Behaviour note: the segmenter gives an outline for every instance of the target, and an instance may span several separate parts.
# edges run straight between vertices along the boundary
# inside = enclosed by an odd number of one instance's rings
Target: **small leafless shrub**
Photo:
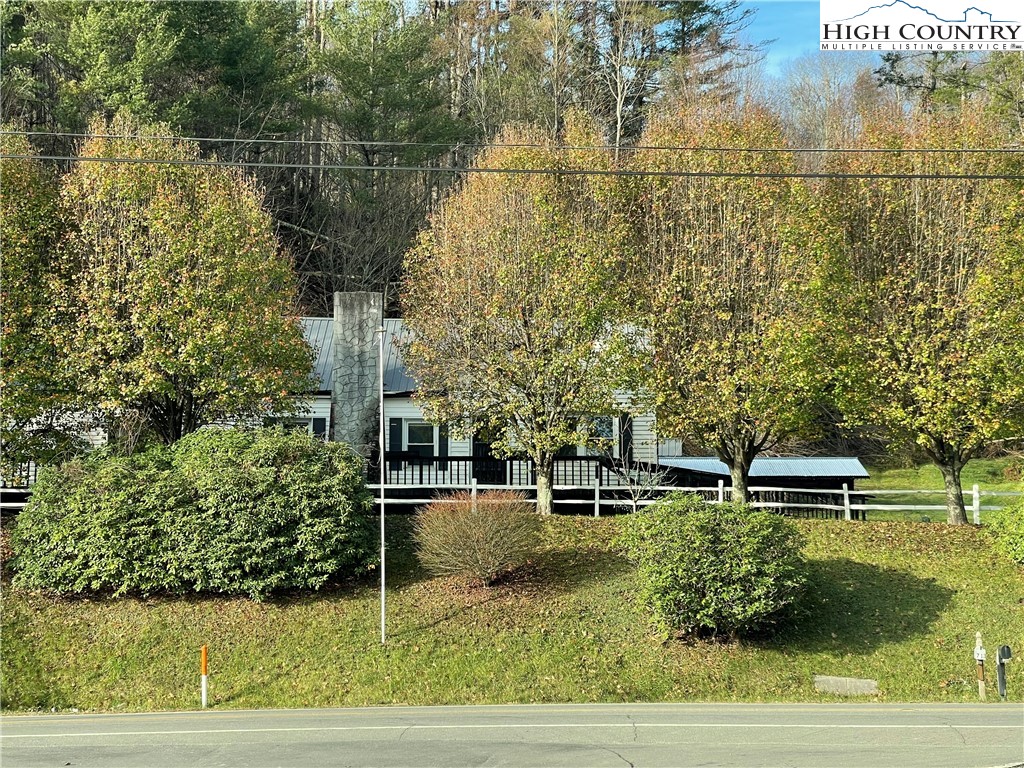
[[[427,571],[435,575],[460,575],[470,581],[490,585],[502,574],[525,563],[537,547],[541,524],[541,519],[534,506],[523,494],[509,491],[496,491],[479,494],[475,501],[469,492],[458,493],[433,502],[418,512],[414,528],[414,536],[420,561]]]

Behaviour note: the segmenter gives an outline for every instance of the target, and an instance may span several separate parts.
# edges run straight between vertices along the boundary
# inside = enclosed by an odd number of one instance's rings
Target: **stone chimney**
[[[383,320],[383,303],[381,294],[368,292],[335,292],[334,297],[334,312],[332,402],[335,441],[348,443],[357,452],[367,458],[377,443],[379,424],[378,332]]]

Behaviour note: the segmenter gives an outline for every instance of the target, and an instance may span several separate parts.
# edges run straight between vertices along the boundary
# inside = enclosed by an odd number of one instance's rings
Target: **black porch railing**
[[[37,466],[35,462],[24,462],[24,463],[0,466],[0,488],[17,489],[24,489],[34,484],[37,478]]]
[[[475,479],[478,485],[521,487],[536,485],[536,474],[533,461],[529,458],[515,457],[502,459],[473,457],[425,457],[409,452],[387,452],[385,456],[385,485],[425,485],[469,487]],[[639,464],[625,470],[619,462],[604,456],[580,456],[576,457],[555,457],[554,485],[591,486],[597,479],[602,486],[625,486],[629,484],[627,472],[637,473]],[[371,461],[366,471],[370,482],[374,483],[380,480],[379,464]]]

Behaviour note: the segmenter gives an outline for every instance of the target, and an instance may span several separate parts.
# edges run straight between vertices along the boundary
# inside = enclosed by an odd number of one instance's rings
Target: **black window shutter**
[[[449,431],[447,425],[441,425],[438,429],[438,437],[437,456],[442,460],[448,458],[448,447]],[[439,472],[447,472],[448,468],[448,461],[438,461],[437,468]]]
[[[633,418],[628,414],[622,413],[619,418],[620,459],[627,464],[632,464],[633,458]]]
[[[402,451],[402,418],[389,418],[389,440],[388,444],[389,450],[386,452],[393,453],[398,453]],[[401,471],[401,461],[392,461],[388,463],[390,471]]]

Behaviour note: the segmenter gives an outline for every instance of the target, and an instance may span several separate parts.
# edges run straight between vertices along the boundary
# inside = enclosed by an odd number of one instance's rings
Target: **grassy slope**
[[[857,490],[881,489],[890,490],[932,490],[940,492],[933,495],[923,495],[915,494],[878,496],[873,503],[886,504],[927,504],[944,505],[943,480],[938,468],[931,464],[924,464],[916,467],[887,469],[868,468],[872,477],[857,482]],[[964,469],[960,479],[970,508],[970,493],[973,485],[977,483],[982,491],[1024,491],[1024,482],[1008,480],[1004,472],[1010,462],[1008,458],[996,459],[977,459],[970,461]],[[945,521],[946,517],[944,510],[930,511],[878,511],[869,513],[869,520],[896,520],[919,521],[926,515],[933,521]],[[995,497],[982,497],[982,505],[998,505],[1006,503],[1006,499]],[[983,523],[987,513],[982,512]],[[968,508],[969,519],[971,514]]]
[[[871,478],[857,482],[857,488],[890,489],[896,490],[909,489],[919,489],[942,490],[943,480],[938,468],[931,464],[925,464],[912,468],[870,469]],[[973,484],[979,484],[983,490],[1004,491],[1020,490],[1021,482],[1008,480],[1004,473],[1011,460],[1005,458],[1001,459],[975,459],[969,462],[962,472],[962,485],[968,493]]]
[[[976,696],[972,650],[975,630],[983,631],[989,648],[1005,642],[1018,649],[1024,641],[1024,572],[996,558],[978,529],[894,523],[801,522],[815,582],[798,625],[772,640],[726,644],[663,642],[631,602],[631,571],[606,545],[616,526],[615,519],[554,518],[548,527],[546,551],[519,581],[489,590],[467,590],[446,580],[425,578],[414,565],[402,521],[392,522],[388,647],[379,647],[379,596],[373,584],[337,588],[325,594],[259,604],[240,599],[58,600],[6,590],[3,608],[3,695],[8,709],[158,710],[192,708],[198,704],[198,647],[210,645],[212,704],[220,708],[523,702],[680,700],[809,701],[830,700],[814,692],[810,678],[816,673],[877,678],[885,700],[970,701]],[[1011,687],[1020,698],[1020,674],[1011,669]]]

